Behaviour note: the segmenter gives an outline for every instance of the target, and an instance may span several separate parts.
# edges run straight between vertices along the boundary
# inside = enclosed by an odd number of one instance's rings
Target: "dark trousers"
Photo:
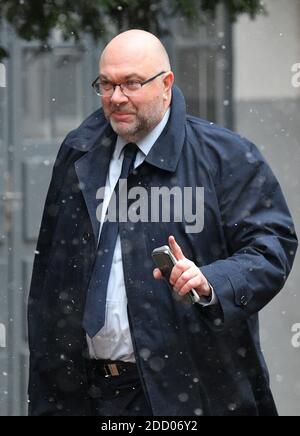
[[[93,417],[94,416],[153,416],[152,411],[143,390],[137,370],[132,370],[115,377],[111,376],[107,377],[103,375],[100,375],[93,371],[88,373],[89,383],[89,395],[91,399]]]

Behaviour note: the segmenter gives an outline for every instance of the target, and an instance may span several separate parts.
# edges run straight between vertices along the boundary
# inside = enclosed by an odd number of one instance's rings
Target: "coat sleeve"
[[[53,231],[55,227],[58,214],[58,198],[65,173],[70,154],[70,149],[64,146],[65,141],[60,149],[53,168],[52,176],[46,199],[38,240],[34,262],[28,304],[28,309],[27,313],[28,319],[28,332],[30,356],[29,387],[28,391],[30,400],[29,409],[29,415],[42,414],[42,410],[45,404],[45,410],[50,404],[44,399],[52,396],[45,394],[46,390],[40,378],[37,368],[37,364],[43,352],[40,347],[41,340],[40,340],[42,325],[42,321],[40,317],[40,302],[43,292],[45,276],[51,250]]]
[[[48,261],[48,257],[52,241],[53,230],[58,216],[58,201],[57,201],[64,178],[65,170],[67,165],[68,155],[70,154],[69,150],[65,145],[65,140],[60,148],[54,164],[51,179],[46,198],[41,223],[35,255],[30,290],[30,295],[29,302],[38,298],[42,288],[42,284],[45,273],[46,266]]]
[[[291,270],[297,249],[298,243],[292,219],[279,184],[267,163],[255,146],[244,139],[234,137],[235,143],[224,147],[219,152],[219,174],[216,188],[222,222],[223,231],[226,240],[229,257],[203,267],[201,271],[212,285],[218,297],[223,313],[225,324],[245,319],[256,313],[269,303],[283,287]]]

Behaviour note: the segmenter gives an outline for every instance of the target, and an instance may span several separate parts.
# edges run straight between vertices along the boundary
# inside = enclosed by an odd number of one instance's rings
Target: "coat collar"
[[[185,100],[183,94],[177,86],[173,86],[172,91],[171,111],[169,120],[164,130],[153,146],[145,161],[154,166],[167,171],[174,172],[177,167],[183,147],[185,136],[185,131],[186,109]],[[99,152],[102,147],[106,147],[108,142],[116,141],[116,135],[105,118],[103,110],[100,109],[95,112],[77,129],[68,135],[65,145],[84,152],[93,153],[96,148]]]
[[[180,158],[184,142],[185,136],[186,106],[184,97],[178,87],[174,86],[172,90],[172,97],[170,118],[164,130],[153,146],[145,161],[150,164],[166,171],[175,172]]]
[[[110,125],[106,120],[102,108],[93,114],[76,130],[70,133],[66,139],[65,145],[71,148],[85,152],[75,163],[75,170],[77,174],[90,218],[96,243],[97,245],[100,224],[96,213],[99,202],[97,198],[97,190],[105,186],[109,165],[116,141],[117,137]],[[186,113],[184,97],[178,88],[174,87],[173,89],[170,118],[162,133],[153,146],[146,159],[148,163],[163,170],[174,172],[177,168],[184,142],[185,134],[185,125]]]

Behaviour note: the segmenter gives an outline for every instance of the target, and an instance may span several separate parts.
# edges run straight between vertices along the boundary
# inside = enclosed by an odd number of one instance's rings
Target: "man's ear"
[[[164,89],[164,97],[165,97],[169,98],[169,94],[171,90],[174,83],[174,74],[171,70],[170,72],[166,73],[163,79]]]

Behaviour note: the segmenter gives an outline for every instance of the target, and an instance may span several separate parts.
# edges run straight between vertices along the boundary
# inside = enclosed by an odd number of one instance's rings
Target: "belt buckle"
[[[119,376],[120,374],[118,369],[117,364],[106,364],[105,363],[104,368],[106,375],[106,377],[115,376]]]

